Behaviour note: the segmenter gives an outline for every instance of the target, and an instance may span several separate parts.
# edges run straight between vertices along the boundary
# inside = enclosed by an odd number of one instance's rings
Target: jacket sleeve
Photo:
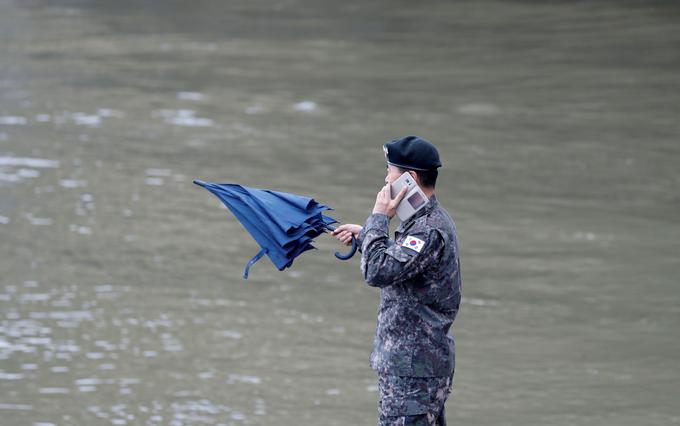
[[[366,233],[366,226],[365,224],[362,228],[362,229],[358,235],[356,237],[357,245],[359,253],[363,253],[363,249],[362,248]]]
[[[437,263],[444,246],[444,240],[436,229],[427,228],[410,230],[408,235],[423,240],[424,244],[420,252],[397,244],[389,239],[389,218],[383,214],[372,214],[367,220],[363,230],[361,266],[361,270],[365,280],[370,286],[381,287],[402,283],[411,279],[422,273],[427,268]]]

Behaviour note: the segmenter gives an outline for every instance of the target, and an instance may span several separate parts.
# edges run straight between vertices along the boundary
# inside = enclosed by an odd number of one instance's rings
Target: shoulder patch
[[[422,249],[425,244],[426,243],[422,240],[418,238],[408,235],[404,240],[401,245],[405,247],[409,248],[419,253]]]

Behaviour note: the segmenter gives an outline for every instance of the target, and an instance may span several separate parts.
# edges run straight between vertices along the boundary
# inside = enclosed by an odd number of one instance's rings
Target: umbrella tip
[[[207,183],[201,180],[196,179],[192,181],[194,182],[193,183],[197,185],[205,187],[206,184]]]

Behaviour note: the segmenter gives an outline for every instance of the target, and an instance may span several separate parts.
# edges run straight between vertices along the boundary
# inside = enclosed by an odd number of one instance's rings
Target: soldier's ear
[[[413,171],[414,170],[409,170],[409,173],[416,183],[420,186],[422,186],[421,183],[418,178],[417,172]]]

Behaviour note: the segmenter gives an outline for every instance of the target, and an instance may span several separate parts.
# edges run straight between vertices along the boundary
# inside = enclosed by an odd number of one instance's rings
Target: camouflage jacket
[[[370,214],[358,238],[361,252],[361,270],[368,285],[381,288],[377,326],[369,365],[379,373],[403,376],[422,377],[446,376],[451,374],[455,367],[455,339],[447,333],[458,312],[461,298],[461,276],[457,238],[455,224],[445,209],[441,206],[433,194],[426,207],[404,222],[395,230],[395,240],[389,240],[389,218],[383,214]]]

